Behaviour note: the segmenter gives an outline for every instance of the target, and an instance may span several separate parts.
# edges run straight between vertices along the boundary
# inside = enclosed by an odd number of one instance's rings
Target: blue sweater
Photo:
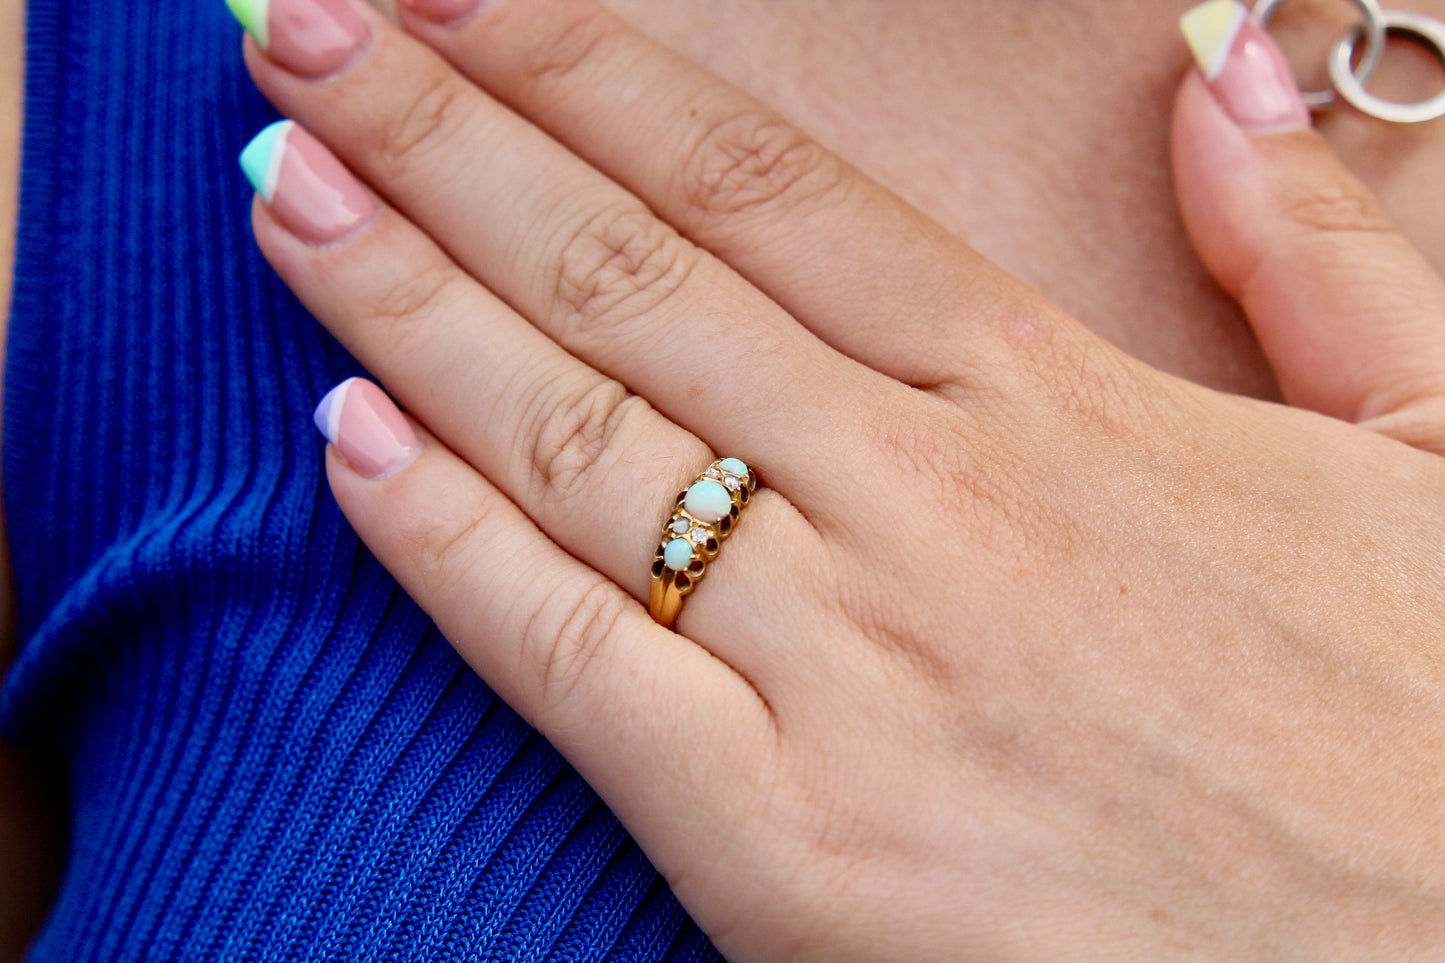
[[[31,0],[19,247],[5,382],[4,493],[17,572],[22,649],[0,699],[0,724],[8,735],[61,758],[70,783],[70,850],[60,897],[29,957],[32,961],[711,960],[718,958],[634,844],[576,774],[474,676],[353,535],[327,491],[310,411],[324,391],[358,367],[287,292],[258,254],[249,231],[250,192],[234,163],[240,147],[273,116],[241,67],[239,31],[220,0]]]

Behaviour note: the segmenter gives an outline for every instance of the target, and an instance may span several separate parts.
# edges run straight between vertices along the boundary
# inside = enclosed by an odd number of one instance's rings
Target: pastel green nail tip
[[[704,479],[695,483],[687,490],[684,499],[684,508],[694,518],[708,524],[714,523],[729,515],[732,505],[731,496],[724,486],[714,481]]]
[[[275,193],[285,136],[294,122],[289,120],[283,120],[270,125],[257,134],[241,153],[239,163],[248,180],[265,202],[270,203]]]
[[[269,0],[226,0],[229,10],[264,51],[269,46],[268,23],[268,12]]]

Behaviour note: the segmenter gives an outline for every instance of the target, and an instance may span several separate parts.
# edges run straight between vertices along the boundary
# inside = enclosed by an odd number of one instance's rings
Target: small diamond
[[[731,491],[737,491],[741,486],[741,480],[737,477],[733,476],[729,476],[724,479],[724,486]]]
[[[671,530],[674,534],[681,535],[687,532],[691,524],[686,518],[675,518],[671,524]]]
[[[716,467],[711,467],[705,471],[705,476],[709,478],[716,479],[723,477],[723,473]]]
[[[709,537],[709,533],[707,529],[701,526],[692,528],[689,537],[694,544],[700,546],[705,545]]]

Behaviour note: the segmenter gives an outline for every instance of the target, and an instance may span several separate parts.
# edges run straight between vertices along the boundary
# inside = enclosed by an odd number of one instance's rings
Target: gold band
[[[756,474],[738,459],[724,458],[713,462],[689,487],[678,495],[657,547],[652,565],[649,610],[653,619],[666,628],[671,628],[679,615],[683,602],[705,575],[708,564],[716,558],[722,544],[734,530],[757,485]]]

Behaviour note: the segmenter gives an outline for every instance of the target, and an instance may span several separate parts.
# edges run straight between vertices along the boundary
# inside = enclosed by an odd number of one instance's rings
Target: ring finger
[[[514,501],[562,546],[641,600],[648,595],[650,563],[667,506],[686,482],[713,459],[709,447],[621,386],[567,353],[462,271],[436,244],[398,213],[378,202],[317,140],[288,121],[260,135],[245,156],[264,202],[254,219],[258,244],[286,283],[369,370],[379,372],[399,399]],[[764,489],[714,566],[696,618],[679,627],[729,624],[729,632],[697,639],[750,678],[755,668],[746,657],[749,626],[705,617],[707,608],[780,576],[777,566],[817,545],[818,535],[783,498]],[[735,554],[750,561],[746,567],[728,561]]]

